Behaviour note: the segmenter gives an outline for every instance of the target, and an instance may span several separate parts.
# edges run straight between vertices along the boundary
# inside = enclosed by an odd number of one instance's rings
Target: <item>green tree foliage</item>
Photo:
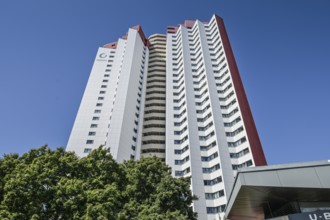
[[[34,149],[20,157],[16,154],[6,155],[0,159],[0,219],[5,220],[77,219],[96,220],[174,220],[198,219],[192,209],[191,204],[194,199],[189,188],[190,180],[186,178],[173,178],[170,173],[170,168],[157,158],[144,158],[138,161],[128,161],[122,164],[117,164],[107,149],[100,148],[91,152],[87,157],[79,158],[73,153],[67,152],[62,148],[52,150],[44,146],[38,149]]]

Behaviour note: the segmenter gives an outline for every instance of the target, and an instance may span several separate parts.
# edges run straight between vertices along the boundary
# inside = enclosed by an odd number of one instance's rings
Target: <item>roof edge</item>
[[[300,162],[284,164],[279,164],[269,165],[263,166],[249,167],[238,169],[238,173],[236,174],[243,173],[254,172],[270,170],[279,170],[290,169],[307,167],[324,166],[329,166],[330,164],[330,160],[322,160],[318,161]]]

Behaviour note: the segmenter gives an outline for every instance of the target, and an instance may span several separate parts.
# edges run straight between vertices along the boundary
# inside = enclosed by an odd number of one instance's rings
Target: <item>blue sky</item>
[[[0,155],[16,152],[21,154],[31,149],[47,144],[52,148],[66,145],[89,75],[97,49],[104,44],[115,41],[126,33],[129,27],[140,24],[147,36],[154,33],[165,33],[166,26],[181,23],[186,19],[197,19],[208,22],[214,13],[223,17],[263,146],[269,164],[273,164],[330,159],[330,97],[330,0],[254,0],[244,1],[232,0],[176,1],[172,0],[162,1],[139,0],[113,1],[62,0],[52,1],[37,0],[25,1],[0,1]]]

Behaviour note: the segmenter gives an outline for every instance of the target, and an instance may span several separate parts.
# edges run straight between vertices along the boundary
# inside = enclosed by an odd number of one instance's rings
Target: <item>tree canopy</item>
[[[33,149],[21,156],[17,154],[4,155],[0,160],[0,220],[23,220],[27,219],[36,220],[42,219],[53,220],[58,219],[115,220],[174,220],[197,219],[197,214],[193,212],[191,205],[195,198],[190,192],[190,178],[172,178],[170,168],[157,157],[143,158],[138,161],[127,161],[119,165],[112,157],[108,150],[101,147],[93,151],[87,157],[79,158],[72,152],[67,152],[62,148],[52,150],[44,146],[37,149]]]

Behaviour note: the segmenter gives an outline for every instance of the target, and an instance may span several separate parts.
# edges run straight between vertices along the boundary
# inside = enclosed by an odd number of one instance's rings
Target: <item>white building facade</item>
[[[67,146],[67,151],[74,151],[80,156],[85,156],[92,150],[102,145],[110,148],[110,152],[118,162],[150,156],[161,157],[172,169],[172,175],[176,177],[191,177],[191,190],[199,199],[193,203],[194,211],[198,213],[199,219],[219,219],[223,214],[234,180],[237,168],[251,166],[266,165],[266,161],[229,41],[223,21],[220,17],[214,15],[210,22],[188,21],[181,25],[167,27],[167,34],[154,34],[147,39],[139,26],[129,29],[127,35],[118,41],[99,48],[91,73]]]

